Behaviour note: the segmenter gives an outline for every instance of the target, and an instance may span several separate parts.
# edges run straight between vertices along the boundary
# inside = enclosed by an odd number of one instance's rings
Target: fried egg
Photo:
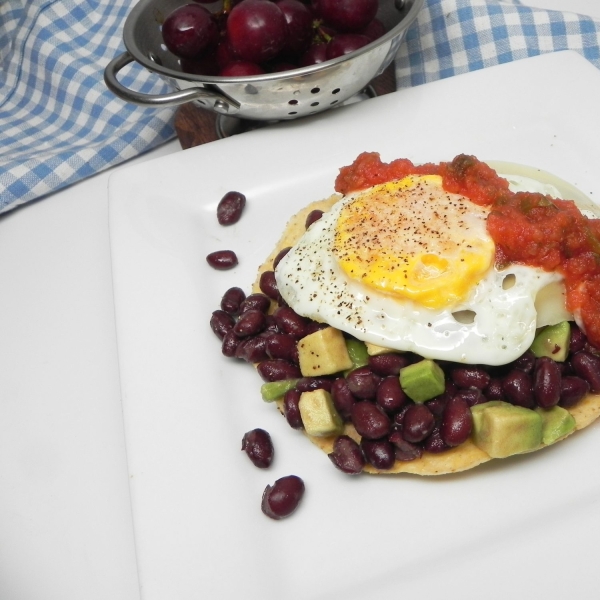
[[[561,275],[522,265],[513,265],[500,271],[494,266],[495,244],[485,229],[489,208],[476,205],[466,197],[444,191],[439,175],[408,177],[345,196],[307,230],[298,242],[277,265],[276,278],[281,296],[297,313],[341,330],[364,341],[399,351],[412,351],[424,357],[473,364],[502,365],[517,358],[531,346],[537,327],[573,317],[566,312],[564,288]],[[535,182],[523,176],[512,179],[511,185],[537,191]]]

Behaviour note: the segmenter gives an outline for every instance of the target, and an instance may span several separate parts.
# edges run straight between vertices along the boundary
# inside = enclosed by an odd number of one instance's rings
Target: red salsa
[[[487,229],[496,246],[496,264],[500,269],[511,263],[518,263],[561,273],[564,277],[567,295],[567,309],[572,313],[578,312],[590,342],[596,346],[600,345],[600,220],[589,219],[582,214],[573,201],[556,199],[539,193],[511,192],[505,179],[499,177],[493,169],[472,156],[460,155],[448,163],[415,165],[409,159],[399,159],[383,164],[378,153],[361,153],[352,165],[341,168],[335,184],[336,191],[345,194],[411,175],[440,175],[443,179],[443,186],[446,191],[464,195],[476,204],[491,207],[487,222]]]

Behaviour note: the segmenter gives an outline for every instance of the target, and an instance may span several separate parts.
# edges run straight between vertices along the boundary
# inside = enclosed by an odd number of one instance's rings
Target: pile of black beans
[[[530,350],[510,364],[494,367],[437,361],[445,372],[446,386],[444,393],[422,404],[411,401],[400,387],[398,376],[400,369],[423,358],[413,353],[389,353],[369,357],[368,363],[349,372],[345,377],[341,374],[324,377],[303,377],[299,368],[297,344],[303,337],[325,326],[296,314],[279,295],[273,269],[260,276],[260,293],[245,294],[241,288],[233,287],[225,292],[219,309],[213,312],[210,323],[213,331],[221,341],[222,354],[254,364],[264,382],[298,379],[296,386],[283,395],[283,413],[290,426],[296,429],[303,427],[298,404],[302,392],[324,388],[331,394],[334,405],[344,421],[352,424],[360,437],[360,443],[343,434],[336,440],[330,458],[337,467],[346,473],[359,473],[367,463],[380,470],[388,470],[398,461],[417,460],[424,452],[439,453],[464,443],[470,437],[472,426],[471,407],[491,400],[501,400],[526,408],[572,407],[590,392],[600,394],[600,351],[589,344],[583,332],[572,322],[570,350],[566,361],[560,363],[546,357],[536,358]],[[274,268],[289,249],[284,249],[275,259]]]

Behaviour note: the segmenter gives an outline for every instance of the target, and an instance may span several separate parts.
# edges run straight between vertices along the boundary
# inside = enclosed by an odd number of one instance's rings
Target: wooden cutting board
[[[218,115],[190,102],[178,107],[175,118],[175,129],[182,148],[186,149],[217,140],[216,121]],[[392,92],[396,90],[394,67],[393,62],[381,75],[372,80],[370,84],[378,96]]]

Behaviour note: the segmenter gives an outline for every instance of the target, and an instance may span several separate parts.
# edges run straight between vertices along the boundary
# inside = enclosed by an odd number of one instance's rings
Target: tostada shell
[[[387,474],[408,473],[426,476],[449,474],[468,470],[493,459],[469,439],[464,444],[440,453],[424,452],[421,458],[411,461],[397,461],[390,470],[379,470],[369,465],[365,466],[364,471],[373,474]],[[288,222],[278,244],[260,267],[253,288],[253,292],[260,292],[259,281],[261,273],[272,270],[273,260],[282,249],[294,245],[305,232],[306,219],[313,210],[320,210],[326,213],[341,197],[338,193],[327,199],[313,202],[294,215]],[[600,394],[589,394],[574,407],[568,409],[576,421],[576,431],[585,428],[600,416]],[[337,436],[317,437],[305,434],[313,443],[326,453],[332,452],[334,442]],[[360,437],[351,424],[346,424],[344,433],[359,442]],[[282,403],[278,402],[278,408],[282,413]],[[543,445],[538,450],[543,449]]]

